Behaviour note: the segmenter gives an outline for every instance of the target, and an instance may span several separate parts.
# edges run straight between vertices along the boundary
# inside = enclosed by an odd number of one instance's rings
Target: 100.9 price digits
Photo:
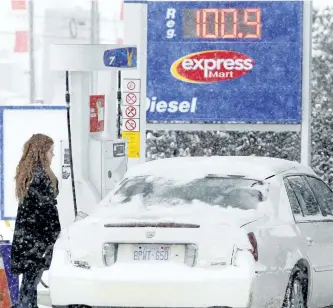
[[[241,38],[248,39],[246,38],[257,39],[261,39],[261,9],[253,8],[248,8],[239,10],[235,9],[200,9],[196,11],[196,36],[202,38]]]

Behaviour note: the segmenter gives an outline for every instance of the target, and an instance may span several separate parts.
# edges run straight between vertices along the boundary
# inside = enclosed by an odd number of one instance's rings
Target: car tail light
[[[258,256],[259,258],[258,251],[258,244],[254,233],[252,232],[251,232],[247,234],[248,236],[249,241],[252,247],[253,248],[249,251],[251,252],[253,256],[255,261],[258,261]]]
[[[109,266],[115,263],[117,258],[117,254],[118,246],[117,244],[107,243],[103,245],[103,260],[105,265],[108,266]]]
[[[195,266],[197,258],[197,246],[194,244],[187,244],[185,247],[185,254],[184,263],[189,266],[191,267]]]

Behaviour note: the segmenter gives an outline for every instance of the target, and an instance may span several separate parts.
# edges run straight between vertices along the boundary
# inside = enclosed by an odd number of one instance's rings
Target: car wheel
[[[307,308],[307,298],[308,282],[308,278],[306,272],[301,269],[297,267],[293,272],[293,273],[289,282],[288,285],[283,306],[283,308]]]

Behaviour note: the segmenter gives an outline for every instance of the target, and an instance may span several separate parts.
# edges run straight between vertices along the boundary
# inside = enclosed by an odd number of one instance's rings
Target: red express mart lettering
[[[152,97],[151,99],[149,98],[146,99],[146,111],[153,112],[162,113],[166,112],[173,113],[179,112],[184,113],[195,113],[196,111],[197,101],[197,97],[193,97],[190,101],[183,101],[179,102],[174,100],[168,102],[163,100],[157,101],[157,97]]]
[[[189,54],[175,61],[171,66],[170,71],[173,77],[183,82],[196,83],[198,84],[203,83],[211,83],[215,82],[228,81],[242,77],[249,73],[254,67],[254,60],[246,55],[238,52],[226,50],[210,50]]]
[[[253,68],[252,59],[235,59],[237,60],[231,59],[185,59],[182,63],[182,68],[185,70],[191,70],[193,71],[200,70],[204,72],[204,77],[209,77],[209,71],[215,70],[220,71],[223,69],[225,71],[234,71],[232,70],[240,71],[244,71],[242,70],[248,71]]]

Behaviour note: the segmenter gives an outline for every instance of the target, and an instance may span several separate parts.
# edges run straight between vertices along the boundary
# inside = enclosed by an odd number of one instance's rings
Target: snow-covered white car
[[[333,193],[323,181],[308,167],[295,162],[273,158],[253,157],[203,157],[199,158],[174,158],[148,162],[130,169],[125,178],[92,215],[75,223],[62,233],[56,244],[49,276],[50,295],[53,307],[76,305],[87,307],[219,307],[324,307],[333,305]]]

